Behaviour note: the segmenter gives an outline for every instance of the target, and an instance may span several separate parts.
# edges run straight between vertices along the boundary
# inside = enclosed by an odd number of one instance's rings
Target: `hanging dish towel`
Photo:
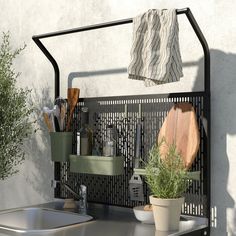
[[[145,13],[134,18],[133,21],[133,44],[131,50],[131,61],[128,69],[129,79],[144,80],[146,86],[154,86],[154,85],[179,81],[183,75],[182,70],[182,63],[179,46],[179,40],[178,33],[179,33],[177,17],[175,9],[164,10],[152,9]]]

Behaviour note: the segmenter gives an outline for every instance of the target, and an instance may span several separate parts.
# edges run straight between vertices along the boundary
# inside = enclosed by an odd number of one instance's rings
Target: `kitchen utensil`
[[[52,109],[50,114],[49,112],[49,117],[51,121],[53,129],[53,133],[54,132],[56,131],[55,124],[55,123],[53,111]]]
[[[67,103],[65,99],[61,97],[57,97],[59,98],[56,98],[54,104],[56,105],[53,107],[57,106],[59,111],[59,115],[57,110],[57,112],[56,112],[58,117],[57,117],[61,133],[63,130],[64,132],[65,126],[65,120],[67,107]]]
[[[73,115],[73,113],[79,98],[80,90],[77,88],[68,88],[67,95],[68,103],[70,112],[66,128],[66,131],[69,131],[71,122]]]
[[[60,127],[61,131],[64,131],[65,127],[65,123],[66,111],[66,104],[61,104],[60,113]]]
[[[58,130],[61,131],[60,120],[60,109],[58,105],[54,105],[53,110],[53,114],[55,118],[54,120],[55,122],[55,128],[57,132]]]
[[[124,143],[124,155],[128,157],[127,158],[130,158],[128,154],[128,149],[129,151],[128,145],[129,131],[129,127],[128,110],[128,106],[126,103],[124,106],[124,113],[122,115],[122,120],[121,118],[122,123],[121,127],[122,141],[123,145]],[[130,167],[132,167],[132,160],[130,160],[128,159],[127,166],[130,162]]]
[[[144,201],[143,186],[143,182],[140,176],[134,172],[129,182],[130,199],[134,201]],[[141,156],[141,137],[142,133],[141,114],[141,104],[139,104],[139,108],[138,119],[136,127],[135,147],[135,168],[139,168],[139,164]]]
[[[43,112],[49,114],[51,113],[51,110],[47,107],[43,107]]]
[[[197,154],[199,147],[200,142],[200,138],[196,115],[193,106],[189,103],[185,102],[183,103],[178,103],[173,106],[166,117],[158,135],[158,140],[157,138],[158,144],[164,139],[167,144],[170,145],[174,143],[176,146],[177,151],[181,153],[182,157],[188,170],[190,168]],[[160,148],[161,154],[163,156],[167,153],[167,145],[163,144]]]
[[[44,121],[49,131],[50,132],[54,132],[52,122],[51,124],[51,120],[48,113],[43,112],[43,115]]]
[[[44,120],[50,132],[55,132],[55,128],[54,117],[53,110],[51,110],[47,107],[43,107],[43,114]]]

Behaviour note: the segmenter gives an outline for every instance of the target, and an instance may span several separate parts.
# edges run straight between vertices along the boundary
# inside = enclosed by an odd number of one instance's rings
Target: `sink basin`
[[[62,211],[55,210],[44,208],[22,208],[20,209],[0,212],[0,229],[11,231],[20,232],[35,232],[51,230],[56,230],[78,224],[86,222],[92,220],[91,216]]]

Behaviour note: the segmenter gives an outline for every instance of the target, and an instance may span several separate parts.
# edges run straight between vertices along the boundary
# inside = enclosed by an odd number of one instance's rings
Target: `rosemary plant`
[[[11,49],[9,37],[9,33],[3,33],[2,41],[0,47],[0,180],[3,180],[12,175],[18,171],[16,167],[19,164],[24,160],[24,156],[23,143],[25,138],[31,133],[32,129],[31,122],[29,118],[32,111],[32,109],[27,106],[27,102],[30,91],[27,89],[18,88],[16,85],[19,74],[14,71],[13,66],[13,61],[16,57],[25,47],[25,46],[16,50]]]
[[[165,143],[161,142],[157,145],[154,145],[150,151],[148,161],[145,166],[146,174],[146,181],[154,197],[168,199],[177,198],[181,197],[185,191],[187,187],[188,173],[185,167],[184,162],[179,152],[178,153],[174,144],[169,146]],[[168,149],[166,155],[161,157],[160,150],[161,145],[167,145]]]

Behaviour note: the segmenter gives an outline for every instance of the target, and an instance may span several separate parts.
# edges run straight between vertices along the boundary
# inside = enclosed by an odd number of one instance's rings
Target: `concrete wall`
[[[19,83],[22,86],[28,86],[34,89],[34,96],[38,107],[51,103],[53,98],[53,69],[46,59],[31,39],[32,35],[92,24],[132,17],[144,12],[151,8],[179,8],[190,7],[209,44],[212,62],[211,69],[212,82],[211,86],[212,94],[212,143],[212,194],[213,224],[212,235],[236,235],[236,212],[235,208],[236,192],[234,185],[236,169],[235,149],[236,145],[236,123],[234,118],[236,114],[234,107],[236,103],[236,85],[235,81],[236,69],[236,46],[235,42],[236,26],[234,11],[236,4],[234,0],[183,1],[177,0],[118,0],[83,1],[69,0],[42,0],[38,1],[22,0],[1,0],[0,5],[0,31],[10,31],[12,36],[12,42],[14,46],[20,46],[25,42],[28,46],[16,62],[16,69],[22,72]],[[81,87],[81,96],[101,96],[125,94],[156,93],[166,93],[176,91],[197,91],[203,89],[202,79],[202,50],[185,16],[179,16],[181,49],[184,66],[184,77],[180,82],[151,88],[145,88],[142,82],[129,81],[124,71],[129,62],[129,54],[132,36],[132,25],[124,26],[44,40],[45,44],[58,61],[61,69],[61,94],[66,97],[66,89],[68,85]],[[50,162],[49,157],[48,134],[42,129],[27,145],[27,160],[18,175],[0,183],[0,209],[26,205],[50,200],[54,196],[50,187],[50,180],[53,176],[53,167]]]

